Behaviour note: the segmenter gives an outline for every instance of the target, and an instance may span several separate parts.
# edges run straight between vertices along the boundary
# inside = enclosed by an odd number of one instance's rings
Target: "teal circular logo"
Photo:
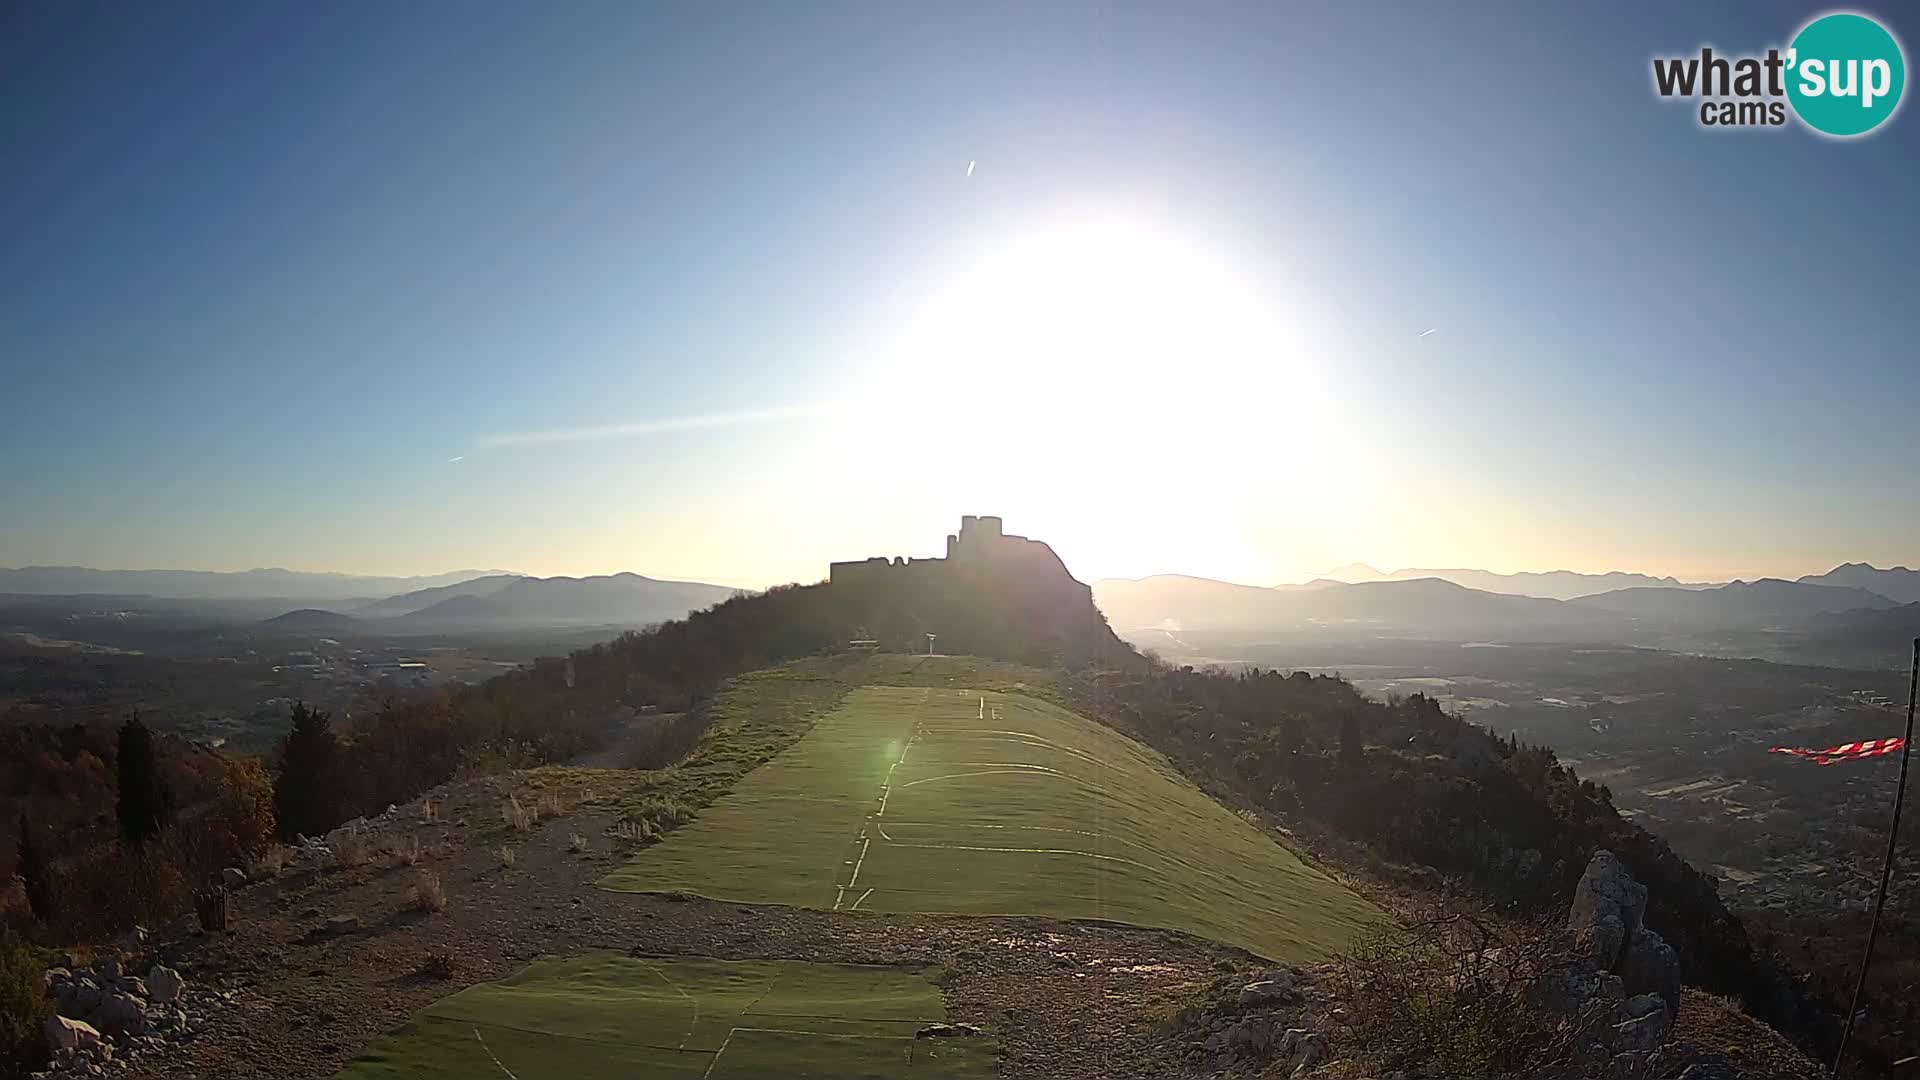
[[[1825,15],[1809,23],[1793,38],[1788,55],[1787,93],[1795,113],[1810,127],[1829,136],[1850,137],[1868,133],[1889,119],[1898,108],[1904,87],[1904,57],[1898,41],[1880,23],[1864,15],[1844,12]]]

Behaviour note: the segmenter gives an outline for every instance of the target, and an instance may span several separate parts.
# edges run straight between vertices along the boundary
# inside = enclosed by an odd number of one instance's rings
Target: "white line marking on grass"
[[[979,697],[980,703],[978,719],[985,719],[986,715],[986,705],[984,696]]]
[[[908,752],[921,731],[918,724],[904,744],[898,757],[890,767],[884,780],[878,808],[875,817],[883,815],[891,792],[893,776],[898,767],[904,763]]]
[[[1018,765],[1007,768],[998,768],[981,771],[950,774],[924,778],[901,785],[907,788],[930,782],[996,774],[1049,775],[1074,780],[1079,780],[1067,774],[1043,766],[1031,765]]]
[[[869,887],[854,903],[849,910],[858,910],[862,902],[869,897],[875,888]]]
[[[911,822],[895,821],[896,827],[910,827],[960,829],[990,829],[1051,832],[1096,837],[1108,837],[1139,846],[1147,847],[1117,835],[1086,830],[1055,827],[973,822]]]
[[[732,1035],[742,1029],[736,1028],[730,1028],[728,1034],[723,1040],[721,1045],[714,1053],[707,1068],[702,1075],[704,1080],[711,1075],[718,1061],[730,1043]]]
[[[475,1038],[502,1073],[511,1080],[518,1080],[517,1076],[501,1062],[499,1058],[490,1049],[481,1034],[478,1027],[474,1026],[472,1030]]]
[[[946,728],[932,730],[940,734],[1003,736],[1010,738],[989,741],[1012,741],[1018,744],[1041,747],[1082,759],[1094,764],[1109,768],[1118,767],[1100,758],[1081,750],[1054,742],[1030,733],[1011,730],[976,728]]]
[[[692,1016],[686,1034],[679,1045],[678,1049],[684,1050],[695,1032],[699,1019],[699,1007],[697,1001],[689,995],[653,964],[649,963],[644,965],[677,993],[687,1001],[692,1011]]]
[[[788,1034],[832,1038],[853,1038],[898,1041],[913,1041],[916,1036],[894,1036],[828,1032],[752,1027],[735,1027],[731,1032],[770,1033]]]
[[[863,844],[860,855],[855,864],[854,870],[845,889],[852,889],[856,883],[865,858],[871,843],[871,838],[862,837]]]
[[[1102,861],[1109,861],[1138,867],[1158,874],[1161,869],[1123,857],[1086,852],[1070,849],[1037,849],[950,844],[895,843],[890,846],[899,847],[944,850],[962,850],[986,852],[1074,855]]]

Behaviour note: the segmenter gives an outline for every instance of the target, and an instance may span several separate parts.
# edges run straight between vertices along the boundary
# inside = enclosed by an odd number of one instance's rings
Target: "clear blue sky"
[[[1874,137],[1840,144],[1800,129],[1710,133],[1650,90],[1651,55],[1780,46],[1819,5],[1198,5],[661,5],[634,3],[95,4],[23,0],[0,15],[0,563],[424,572],[474,565],[556,574],[624,570],[752,584],[822,576],[827,559],[935,551],[959,513],[1005,513],[1009,529],[1053,540],[1081,577],[1173,570],[1273,582],[1345,562],[1736,575],[1807,573],[1850,559],[1919,562],[1920,305],[1914,297],[1920,119],[1910,107]],[[1196,326],[1236,325],[1250,311],[1285,324],[1222,349]],[[1920,18],[1891,4],[1880,11],[1913,48]]]

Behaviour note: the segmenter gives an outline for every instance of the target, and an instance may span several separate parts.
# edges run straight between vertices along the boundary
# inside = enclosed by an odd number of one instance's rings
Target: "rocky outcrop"
[[[1644,929],[1623,948],[1615,970],[1627,995],[1655,995],[1664,1003],[1669,1020],[1677,1019],[1681,998],[1681,976],[1678,958],[1674,950],[1655,932]]]
[[[1612,852],[1603,849],[1594,854],[1577,885],[1566,924],[1576,947],[1573,961],[1535,986],[1540,1001],[1568,1015],[1585,1040],[1581,1062],[1591,1074],[1614,1080],[1636,1080],[1653,1075],[1680,1007],[1680,968],[1675,951],[1643,923],[1649,894]]]
[[[1576,887],[1568,918],[1568,929],[1591,961],[1601,970],[1613,970],[1620,952],[1631,938],[1642,930],[1648,895],[1646,888],[1635,880],[1624,864],[1610,851],[1603,849],[1595,853]]]

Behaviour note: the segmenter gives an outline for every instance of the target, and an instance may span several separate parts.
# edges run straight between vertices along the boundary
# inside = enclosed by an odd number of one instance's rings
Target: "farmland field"
[[[1155,753],[1097,723],[1026,695],[925,687],[866,687],[854,691],[799,741],[753,772],[662,843],[643,851],[602,883],[625,891],[686,891],[717,899],[862,911],[1021,915],[1095,919],[1183,930],[1283,961],[1319,960],[1339,950],[1384,918],[1376,909],[1189,784]]]
[[[918,1029],[945,1016],[938,989],[907,969],[781,961],[730,961],[702,958],[639,958],[602,952],[537,963],[508,979],[469,988],[429,1006],[396,1032],[378,1039],[340,1073],[341,1080],[376,1080],[401,1077],[446,1080],[505,1075],[527,1080],[619,1076],[729,1080],[771,1076],[849,1080],[908,1076],[936,1080],[987,1080],[997,1073],[997,1049],[989,1037],[916,1039]]]

